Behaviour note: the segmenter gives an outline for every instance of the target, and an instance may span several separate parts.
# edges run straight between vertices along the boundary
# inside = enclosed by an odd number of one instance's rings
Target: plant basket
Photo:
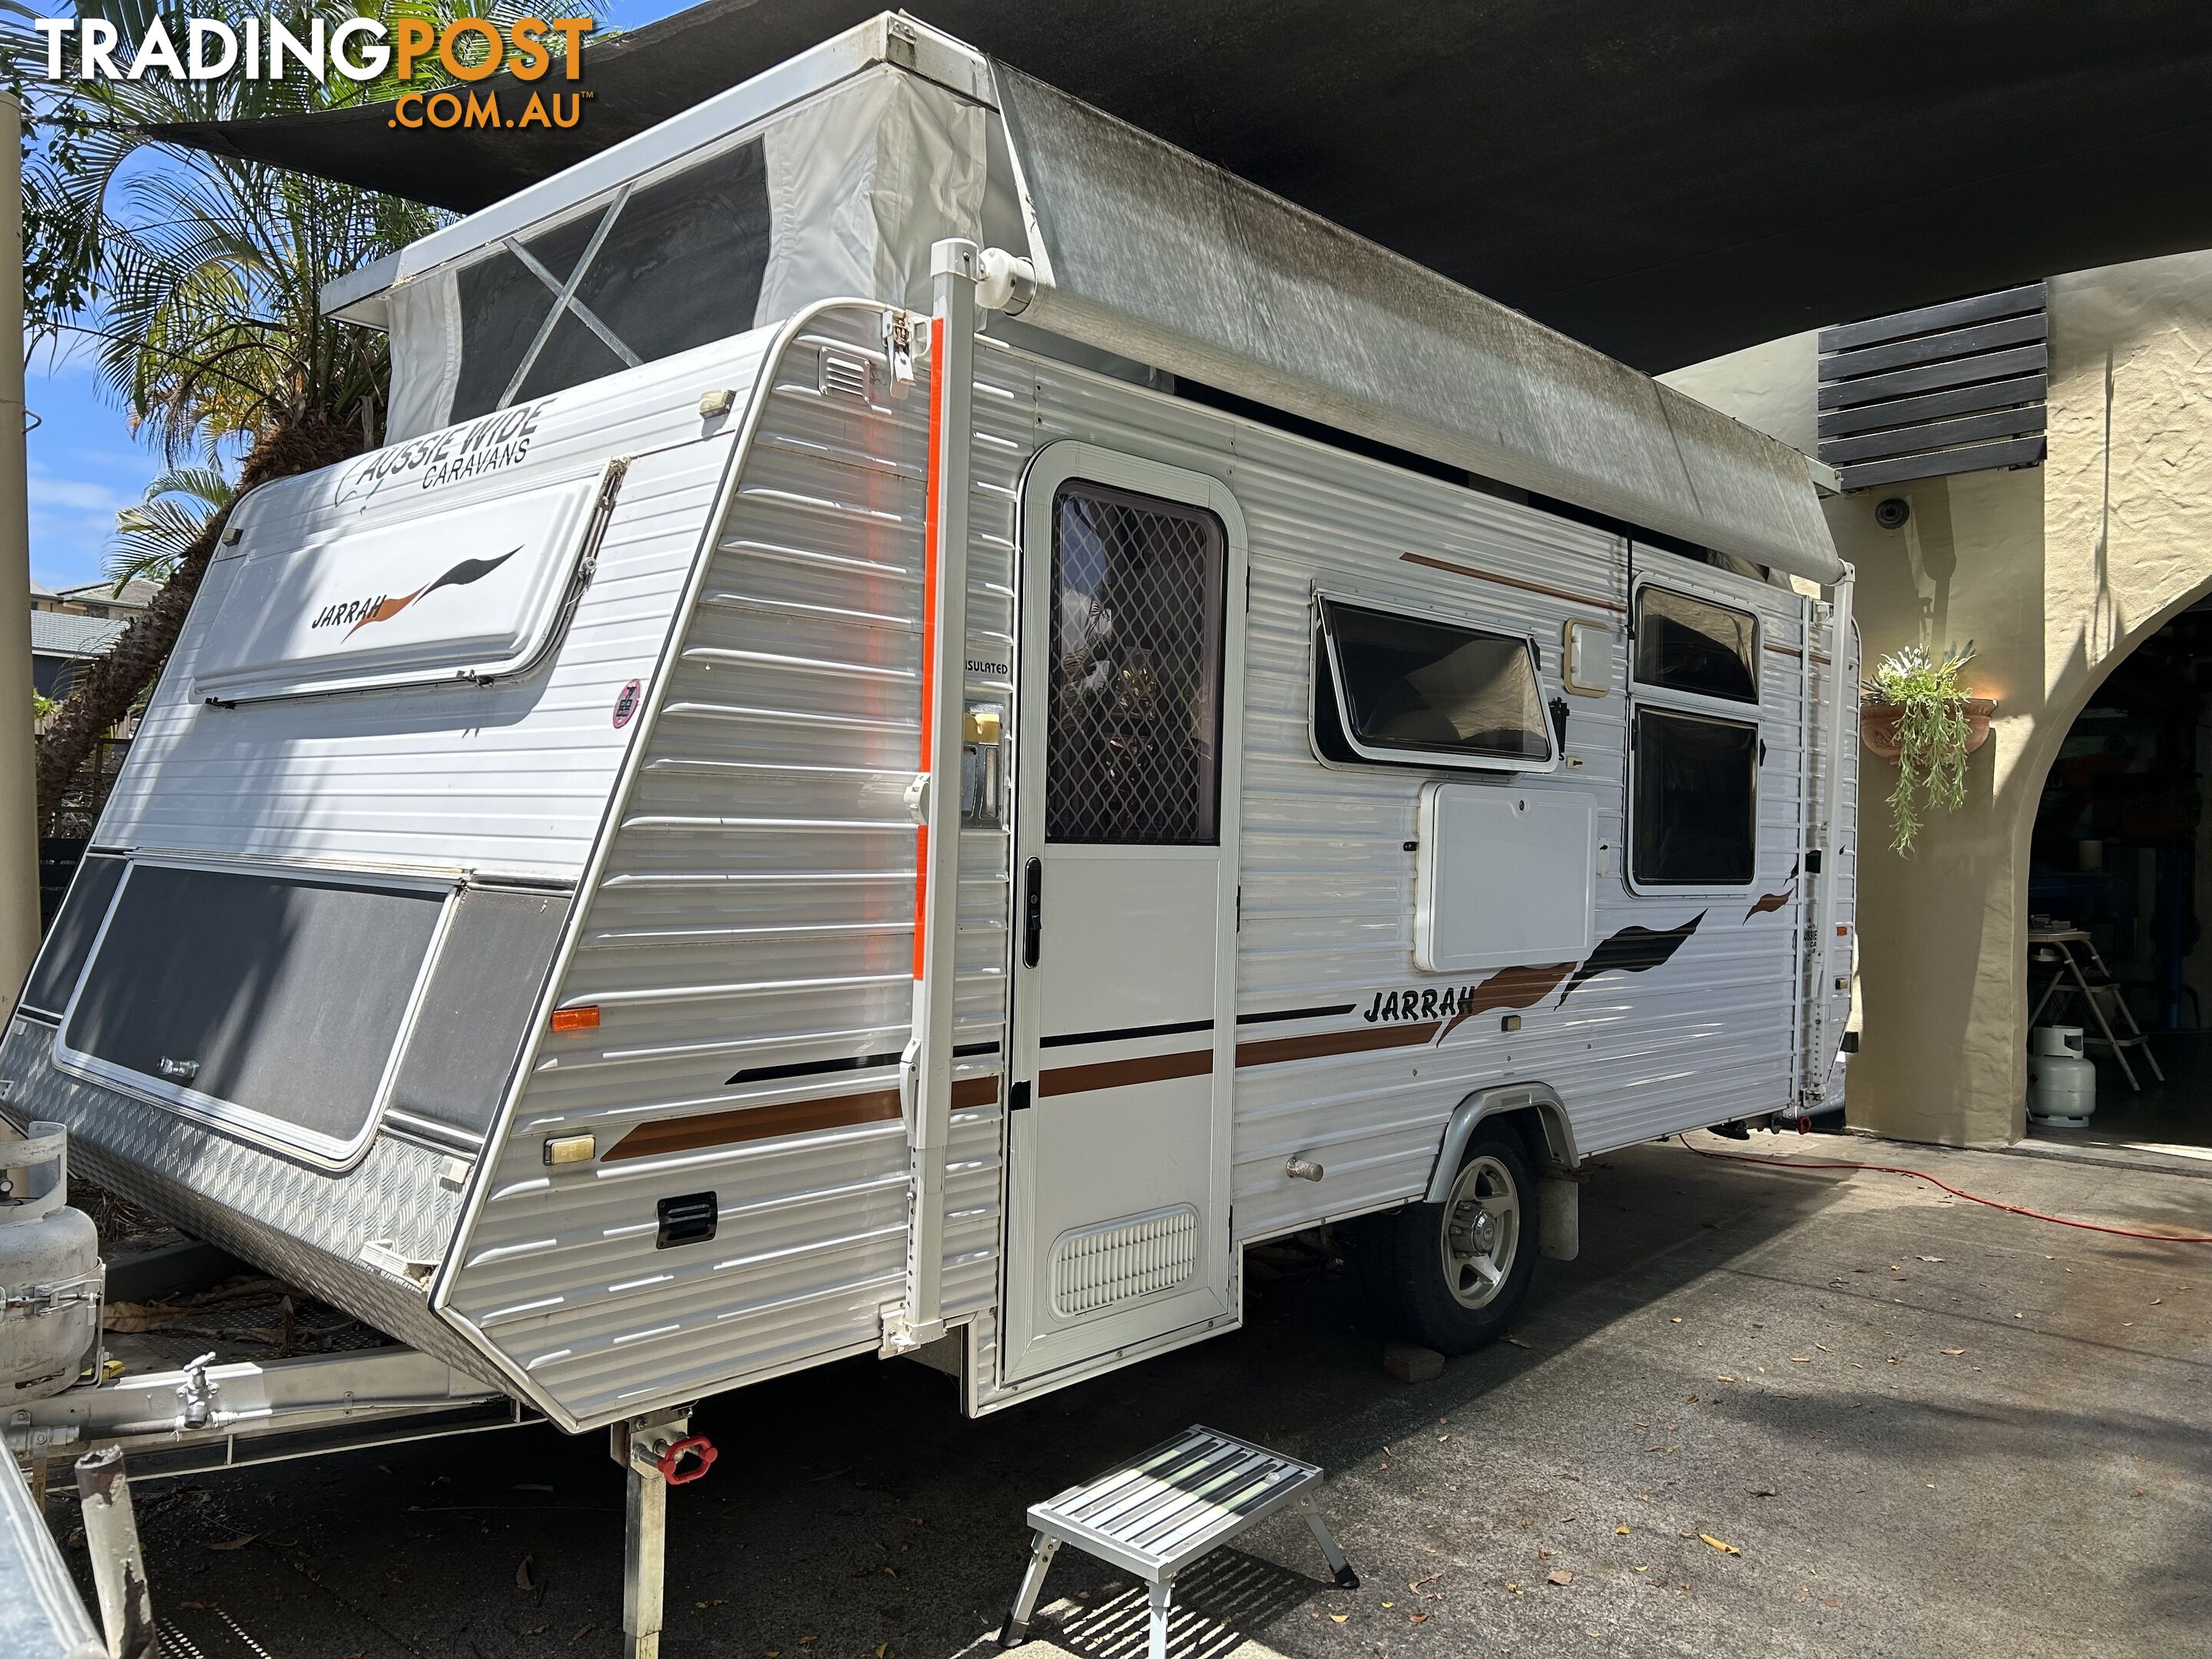
[[[1896,739],[1896,729],[1902,710],[1895,704],[1870,702],[1862,705],[1860,719],[1863,742],[1869,750],[1884,760],[1895,761],[1902,756],[1902,746]],[[1988,741],[1990,722],[1999,708],[1996,700],[1973,696],[1964,701],[1964,713],[1970,728],[1966,750],[1970,755]]]

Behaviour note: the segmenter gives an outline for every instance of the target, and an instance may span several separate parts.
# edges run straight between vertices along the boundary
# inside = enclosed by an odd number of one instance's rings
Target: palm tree
[[[172,577],[217,513],[226,512],[236,492],[217,468],[186,466],[164,472],[149,485],[139,502],[118,513],[117,535],[105,568],[118,597],[134,579],[163,585]]]
[[[390,362],[382,333],[325,319],[319,304],[323,284],[428,234],[442,219],[434,210],[359,188],[157,143],[144,135],[159,125],[306,113],[344,100],[392,94],[404,87],[310,79],[175,81],[155,74],[140,81],[33,84],[25,185],[27,324],[34,337],[88,342],[103,380],[173,465],[187,454],[241,449],[235,492],[340,461],[382,441]],[[161,544],[172,571],[161,592],[78,681],[38,741],[37,787],[40,814],[49,811],[104,734],[147,690],[173,645],[230,512],[225,498],[180,541],[181,520],[163,520]],[[308,0],[279,12],[304,35],[308,18],[410,13],[439,21],[466,10],[505,18],[515,0]],[[192,13],[233,22],[270,14],[249,0],[195,0]],[[103,10],[131,40],[154,9],[145,0],[130,0]],[[44,40],[18,28],[7,42],[15,64],[43,64]]]

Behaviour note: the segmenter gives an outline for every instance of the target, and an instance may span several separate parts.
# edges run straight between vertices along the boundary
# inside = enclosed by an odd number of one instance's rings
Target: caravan
[[[9,1115],[65,1125],[80,1167],[154,1212],[357,1315],[440,1373],[575,1430],[665,1427],[702,1396],[855,1354],[914,1355],[951,1372],[978,1414],[1237,1327],[1245,1246],[1324,1224],[1356,1223],[1377,1292],[1417,1340],[1462,1352],[1503,1331],[1541,1253],[1572,1255],[1577,1167],[1608,1148],[1698,1126],[1832,1110],[1850,980],[1856,678],[1848,593],[1801,454],[905,18],[884,16],[434,234],[328,296],[339,314],[392,332],[394,429],[377,452],[256,491],[239,507],[0,1052]]]

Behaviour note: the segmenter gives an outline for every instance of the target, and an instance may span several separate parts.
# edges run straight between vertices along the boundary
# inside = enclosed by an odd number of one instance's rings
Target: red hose
[[[1927,1182],[1954,1195],[1987,1206],[2048,1223],[2116,1236],[2172,1243],[2212,1243],[2212,1234],[2176,1234],[2136,1230],[2057,1216],[1978,1195],[1955,1187],[1923,1171],[1900,1166],[1835,1161],[1813,1161],[1720,1152],[1693,1146],[1684,1138],[1677,1137],[1685,1148],[1704,1158],[1790,1169],[1854,1170],[1890,1173]]]

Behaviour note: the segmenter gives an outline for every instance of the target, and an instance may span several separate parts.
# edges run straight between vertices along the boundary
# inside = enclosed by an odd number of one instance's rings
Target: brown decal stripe
[[[1498,1009],[1516,1009],[1530,1006],[1549,994],[1578,964],[1570,962],[1558,964],[1510,967],[1497,972],[1472,988],[1450,1021],[1444,1025],[1437,1040],[1440,1042],[1463,1022],[1477,1014]]]
[[[1066,1095],[1206,1074],[1213,1066],[1213,1052],[1207,1049],[1045,1070],[1039,1074],[1036,1091],[1040,1097]]]
[[[1325,1056],[1425,1043],[1437,1035],[1443,1022],[1433,1020],[1415,1024],[1374,1026],[1239,1043],[1236,1060],[1240,1068]]]
[[[600,1159],[605,1163],[899,1120],[903,1113],[898,1090],[892,1089],[732,1109],[637,1125],[613,1146]],[[955,1081],[951,1103],[955,1110],[998,1103],[1000,1079],[996,1074]]]
[[[998,1104],[1000,1092],[999,1076],[994,1075],[957,1080],[952,1084],[951,1104],[954,1110]]]
[[[888,1090],[732,1109],[641,1124],[632,1129],[603,1156],[603,1164],[896,1120],[902,1115],[898,1090]]]
[[[1626,606],[1613,601],[1539,585],[1526,580],[1412,552],[1401,553],[1401,561],[1444,572],[1465,576],[1567,601],[1573,604],[1624,613]]]

